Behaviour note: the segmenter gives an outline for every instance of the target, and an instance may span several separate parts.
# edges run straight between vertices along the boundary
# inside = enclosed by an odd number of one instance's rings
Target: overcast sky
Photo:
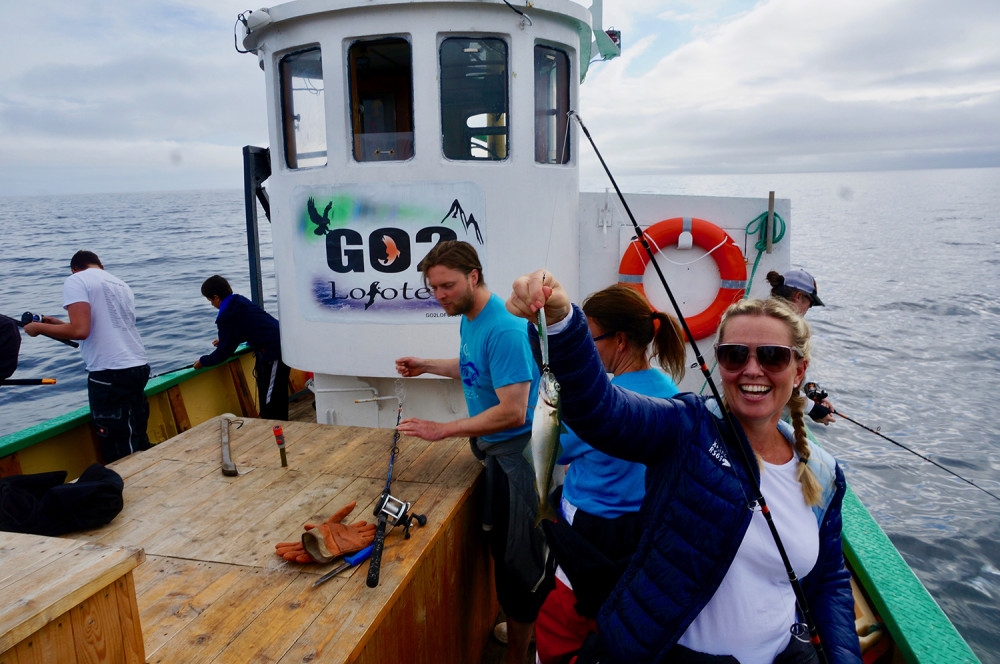
[[[593,65],[582,88],[580,112],[603,152],[622,173],[757,173],[943,167],[1000,166],[1000,0],[761,0],[605,0],[604,24],[622,31],[623,57]],[[253,55],[238,55],[233,48],[233,27],[238,11],[258,7],[226,0],[47,0],[5,4],[6,29],[0,71],[0,195],[242,187],[241,146],[267,144],[262,77]]]

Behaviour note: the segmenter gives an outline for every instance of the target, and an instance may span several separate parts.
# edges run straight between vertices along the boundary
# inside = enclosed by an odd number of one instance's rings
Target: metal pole
[[[263,295],[257,211],[257,200],[259,186],[270,174],[269,149],[255,146],[244,146],[243,150],[244,172],[244,191],[250,283],[251,289],[251,300],[263,309]]]
[[[770,190],[769,195],[768,211],[766,223],[766,253],[771,255],[773,247],[774,212],[774,208],[775,192]]]

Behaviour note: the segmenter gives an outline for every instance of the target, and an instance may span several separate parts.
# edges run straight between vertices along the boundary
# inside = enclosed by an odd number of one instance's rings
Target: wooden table
[[[132,570],[144,560],[143,551],[135,547],[110,547],[81,541],[2,532],[0,540],[0,664],[56,663],[71,664],[78,662],[141,663],[145,661]]]
[[[106,527],[72,536],[110,546],[143,547],[147,559],[134,575],[147,662],[479,662],[497,610],[488,551],[478,521],[482,466],[470,453],[466,439],[448,439],[432,443],[402,436],[394,465],[392,494],[429,519],[425,527],[414,527],[408,541],[397,527],[386,538],[379,586],[366,587],[367,562],[313,589],[310,584],[331,566],[291,564],[274,555],[274,543],[299,539],[304,523],[318,523],[355,499],[359,505],[345,521],[369,520],[385,482],[393,431],[283,421],[288,467],[282,467],[272,432],[273,421],[255,419],[235,420],[230,429],[231,450],[239,475],[227,478],[220,471],[220,420],[214,418],[148,451],[128,457],[111,465],[125,480],[125,509]]]

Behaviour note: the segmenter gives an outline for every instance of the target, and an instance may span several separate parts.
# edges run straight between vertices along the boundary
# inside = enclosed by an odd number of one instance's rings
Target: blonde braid
[[[794,449],[799,458],[797,478],[802,486],[803,497],[807,505],[819,505],[822,495],[822,488],[808,464],[810,453],[806,428],[804,418],[806,400],[797,387],[793,391],[788,402],[794,433]]]

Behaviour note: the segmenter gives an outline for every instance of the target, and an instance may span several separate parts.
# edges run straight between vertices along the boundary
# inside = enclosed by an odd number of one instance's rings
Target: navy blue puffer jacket
[[[587,442],[608,454],[647,465],[646,495],[639,513],[645,528],[632,562],[598,616],[600,649],[610,655],[599,660],[624,663],[660,662],[717,590],[739,548],[751,518],[752,481],[746,475],[736,445],[741,445],[754,458],[741,429],[738,442],[722,434],[722,423],[702,397],[686,393],[671,399],[654,399],[612,387],[597,354],[582,312],[576,307],[566,330],[549,337],[550,365],[562,387],[564,421]],[[841,547],[841,502],[845,487],[844,477],[830,455],[814,447],[815,460],[828,471],[819,475],[824,488],[824,503],[815,509],[820,525],[820,551],[815,567],[802,582],[829,661],[842,664],[861,662],[854,622],[853,601]]]

